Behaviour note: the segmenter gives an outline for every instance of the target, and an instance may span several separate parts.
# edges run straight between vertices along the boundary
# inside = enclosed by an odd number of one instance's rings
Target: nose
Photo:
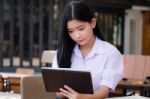
[[[76,38],[79,38],[83,35],[79,32],[76,32],[75,35]]]

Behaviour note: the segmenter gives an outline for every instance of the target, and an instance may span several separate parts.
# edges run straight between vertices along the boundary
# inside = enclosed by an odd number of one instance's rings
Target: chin
[[[84,43],[77,43],[81,46],[87,45]]]
[[[87,44],[87,42],[83,41],[79,42],[76,42],[78,45],[83,46]]]

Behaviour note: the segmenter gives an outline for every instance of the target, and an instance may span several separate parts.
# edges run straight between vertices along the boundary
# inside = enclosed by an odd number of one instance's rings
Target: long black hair
[[[64,10],[62,18],[61,29],[59,43],[57,53],[58,66],[61,68],[70,68],[71,66],[71,60],[72,54],[75,44],[75,43],[71,38],[69,35],[67,28],[67,22],[72,20],[74,19],[84,22],[88,22],[90,23],[93,17],[94,18],[95,18],[94,14],[91,10],[83,1],[79,1],[75,0],[76,1],[73,1],[67,4]],[[103,40],[103,38],[99,29],[97,25],[97,23],[95,27],[93,30],[95,36],[102,40]]]

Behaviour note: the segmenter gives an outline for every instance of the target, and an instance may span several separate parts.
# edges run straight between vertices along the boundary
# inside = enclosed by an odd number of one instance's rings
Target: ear
[[[96,24],[96,18],[92,18],[91,23],[90,23],[92,28],[95,28]]]

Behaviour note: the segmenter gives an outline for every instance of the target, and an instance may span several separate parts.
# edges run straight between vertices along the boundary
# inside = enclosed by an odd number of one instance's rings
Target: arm
[[[81,94],[75,91],[69,87],[65,86],[64,88],[60,88],[60,94],[67,97],[69,99],[104,99],[108,96],[109,92],[109,90],[115,90],[115,88],[120,80],[122,79],[123,75],[123,64],[121,55],[118,51],[114,51],[112,52],[108,55],[107,62],[104,69],[102,73],[102,77],[100,85],[101,85],[100,89],[96,92],[93,94]]]
[[[122,80],[123,76],[123,70],[124,70],[122,57],[120,53],[116,50],[115,52],[115,50],[111,52],[110,53],[108,56],[107,61],[105,67],[102,72],[102,77],[101,84],[99,85],[104,86],[110,87],[109,88],[113,91],[114,91],[119,81]]]
[[[60,93],[59,94],[68,98],[69,99],[104,99],[108,96],[109,92],[109,88],[104,86],[101,86],[101,89],[96,92],[93,94],[81,94],[75,91],[71,88],[65,85],[64,88],[60,88]]]

